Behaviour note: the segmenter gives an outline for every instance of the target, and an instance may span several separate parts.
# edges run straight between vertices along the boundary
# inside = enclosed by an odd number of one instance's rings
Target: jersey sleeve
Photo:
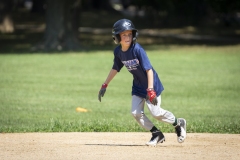
[[[152,67],[152,66],[148,57],[144,49],[143,48],[139,48],[138,53],[137,51],[137,56],[142,67],[145,71],[153,68]]]
[[[113,69],[117,70],[119,73],[120,71],[123,66],[123,65],[119,58],[115,56],[113,62],[114,62],[112,68]]]
[[[118,56],[117,55],[115,50],[114,53],[114,57],[112,69],[114,69],[118,71],[116,72],[120,72],[120,71],[123,66],[123,64]]]

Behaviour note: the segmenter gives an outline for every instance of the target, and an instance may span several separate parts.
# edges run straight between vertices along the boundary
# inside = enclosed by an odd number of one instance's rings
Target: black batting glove
[[[106,91],[106,89],[108,85],[104,83],[103,85],[102,83],[102,86],[99,92],[98,97],[98,99],[101,103],[101,97],[103,97]]]

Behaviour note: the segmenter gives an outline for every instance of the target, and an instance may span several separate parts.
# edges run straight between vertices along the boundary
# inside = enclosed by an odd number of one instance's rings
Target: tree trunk
[[[38,45],[33,48],[33,50],[43,50],[47,51],[52,50],[75,50],[80,49],[80,43],[78,39],[78,24],[80,13],[80,4],[81,0],[47,0],[46,21],[46,27],[44,37],[44,42],[42,42]]]
[[[1,0],[0,3],[0,32],[5,33],[10,33],[14,32],[14,24],[10,14],[12,9],[13,3],[12,5],[12,1],[8,0]]]

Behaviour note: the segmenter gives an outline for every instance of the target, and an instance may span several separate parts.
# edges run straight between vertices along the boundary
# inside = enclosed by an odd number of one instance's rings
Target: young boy
[[[156,72],[153,68],[144,49],[136,42],[138,34],[138,32],[131,21],[127,19],[120,19],[114,24],[112,32],[112,36],[115,43],[120,45],[117,46],[114,51],[114,62],[108,76],[102,86],[99,92],[98,98],[100,102],[106,91],[106,89],[110,82],[121,69],[124,65],[133,76],[132,97],[132,107],[131,112],[133,116],[140,125],[141,126],[152,133],[152,137],[149,142],[146,143],[146,145],[151,146],[155,146],[159,143],[163,143],[165,140],[163,133],[155,126],[153,124],[144,113],[144,107],[145,101],[148,108],[153,117],[158,120],[164,122],[174,125],[177,135],[177,139],[179,143],[184,142],[186,135],[186,120],[182,118],[177,118],[170,112],[161,108],[161,93],[164,89],[162,84]]]

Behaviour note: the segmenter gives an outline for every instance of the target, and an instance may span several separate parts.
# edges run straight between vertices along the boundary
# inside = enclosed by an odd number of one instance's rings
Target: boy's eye
[[[132,34],[123,34],[124,37],[128,36],[132,36]]]

